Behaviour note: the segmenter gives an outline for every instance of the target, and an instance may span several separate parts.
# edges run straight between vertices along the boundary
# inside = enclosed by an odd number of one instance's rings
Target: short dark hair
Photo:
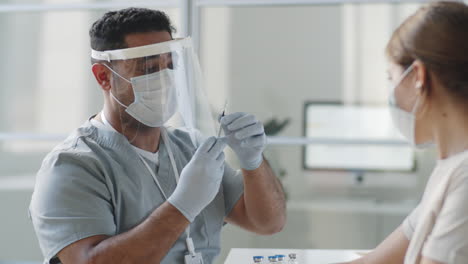
[[[156,31],[166,31],[172,35],[176,30],[169,18],[164,12],[145,8],[136,8],[132,7],[116,11],[111,11],[106,13],[92,25],[89,31],[91,49],[99,51],[127,48],[125,40],[126,35],[134,33],[142,33]]]

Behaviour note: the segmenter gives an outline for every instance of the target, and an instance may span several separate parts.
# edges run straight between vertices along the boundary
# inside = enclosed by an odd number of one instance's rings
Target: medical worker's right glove
[[[215,137],[211,137],[204,142],[198,149],[190,161],[181,172],[179,182],[173,194],[168,198],[168,202],[174,206],[192,223],[195,218],[215,197],[219,191],[224,172],[224,168],[225,156],[223,152],[227,144],[226,138],[215,139]]]

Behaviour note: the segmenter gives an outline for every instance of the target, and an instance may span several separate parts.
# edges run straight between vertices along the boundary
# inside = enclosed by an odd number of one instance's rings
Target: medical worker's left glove
[[[220,121],[228,141],[228,145],[231,147],[238,157],[242,168],[246,170],[254,170],[260,167],[260,166],[263,161],[263,156],[262,154],[266,145],[266,137],[263,124],[253,115],[245,113],[234,113],[222,117]]]

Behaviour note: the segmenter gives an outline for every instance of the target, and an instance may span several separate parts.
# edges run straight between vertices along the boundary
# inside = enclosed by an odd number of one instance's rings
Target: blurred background
[[[425,1],[275,0],[177,0],[129,1],[1,0],[0,5],[0,161],[0,262],[29,261],[40,263],[42,258],[27,211],[37,172],[45,155],[69,133],[101,109],[103,97],[90,71],[90,52],[88,30],[92,23],[106,11],[132,6],[149,7],[167,12],[178,30],[176,37],[192,36],[204,71],[207,93],[214,113],[221,111],[226,99],[229,103],[228,112],[240,111],[254,113],[266,126],[270,144],[265,154],[284,184],[288,200],[288,222],[283,232],[271,237],[260,237],[227,225],[223,233],[223,251],[217,262],[222,263],[231,248],[372,249],[398,226],[419,200],[435,159],[433,151],[415,152],[404,143],[392,127],[386,106],[389,92],[384,52],[385,46],[394,29]],[[238,163],[232,154],[227,156],[234,166]]]

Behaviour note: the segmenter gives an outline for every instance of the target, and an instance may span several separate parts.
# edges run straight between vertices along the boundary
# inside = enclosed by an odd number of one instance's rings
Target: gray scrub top
[[[128,231],[142,222],[158,207],[166,201],[151,175],[135,151],[123,135],[109,130],[95,122],[88,121],[46,156],[37,175],[36,183],[30,206],[30,215],[46,263],[60,263],[55,255],[65,247],[81,239],[96,235],[105,235],[112,236]],[[243,193],[243,180],[241,172],[233,169],[226,164],[222,184],[216,197],[196,218],[191,224],[191,234],[197,251],[201,252],[205,263],[212,263],[220,251],[220,233],[224,223],[224,219],[230,212]],[[192,142],[188,133],[179,129],[167,130],[179,172],[190,160],[197,148]],[[161,141],[159,152],[159,166],[156,173],[159,180],[168,195],[172,194],[176,186],[175,178],[164,141]],[[187,250],[185,242],[186,236],[183,232],[161,263],[183,263]],[[158,243],[158,238],[154,237],[154,243]]]

